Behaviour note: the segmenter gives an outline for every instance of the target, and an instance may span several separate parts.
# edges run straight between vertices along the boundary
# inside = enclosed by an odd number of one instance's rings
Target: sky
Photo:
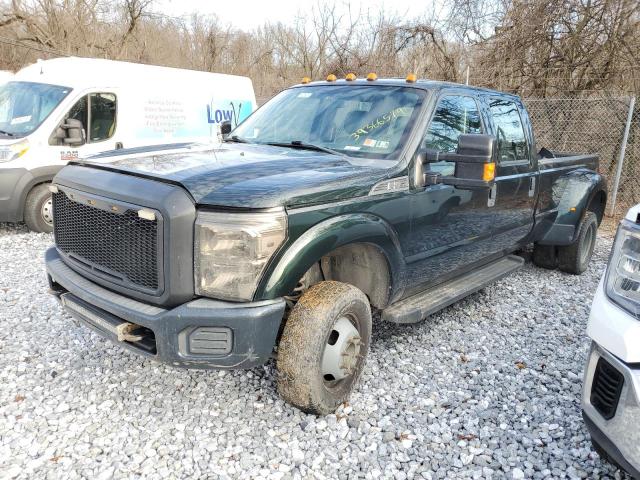
[[[257,27],[268,21],[275,22],[292,23],[298,13],[310,13],[313,7],[322,2],[318,0],[310,0],[306,2],[297,0],[170,0],[157,0],[154,10],[158,13],[176,17],[187,16],[195,11],[201,14],[216,14],[223,24],[227,23],[242,30],[249,30]],[[434,12],[434,3],[438,5],[438,0],[425,1],[415,0],[352,0],[348,2],[339,0],[334,2],[340,12],[346,12],[349,4],[352,12],[366,13],[367,8],[376,14],[382,7],[388,15],[397,14],[405,18],[419,17],[428,12]]]

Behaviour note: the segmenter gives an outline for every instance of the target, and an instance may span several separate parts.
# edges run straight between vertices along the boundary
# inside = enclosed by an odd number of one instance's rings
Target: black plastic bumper
[[[635,479],[640,479],[640,473],[623,455],[613,442],[598,427],[583,410],[582,415],[593,441],[597,443],[617,465],[623,469]]]
[[[53,293],[60,298],[67,311],[75,318],[110,340],[144,356],[179,367],[224,369],[251,368],[264,363],[271,357],[285,307],[284,299],[249,303],[232,303],[200,298],[170,309],[149,305],[108,290],[86,279],[67,266],[60,257],[55,247],[50,247],[44,255],[49,282]],[[123,339],[122,328],[127,322],[141,327],[135,333],[143,337],[139,340]]]
[[[23,220],[22,200],[26,194],[24,190],[30,185],[33,178],[29,171],[23,168],[6,168],[0,170],[0,222],[17,222]]]

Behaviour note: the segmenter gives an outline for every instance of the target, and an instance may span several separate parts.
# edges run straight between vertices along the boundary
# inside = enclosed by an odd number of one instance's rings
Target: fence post
[[[636,97],[632,96],[630,101],[627,119],[624,133],[619,155],[618,163],[612,189],[611,201],[609,205],[609,214],[610,216],[614,215],[617,196],[621,176],[623,168],[624,161],[627,144],[631,126]]]

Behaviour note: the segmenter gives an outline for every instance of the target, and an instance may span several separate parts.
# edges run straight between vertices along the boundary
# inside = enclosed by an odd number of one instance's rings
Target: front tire
[[[321,415],[332,413],[339,405],[347,400],[361,374],[370,345],[372,324],[370,305],[364,293],[352,285],[334,281],[325,281],[313,286],[305,292],[291,311],[284,328],[278,348],[278,392],[285,401],[306,412]]]
[[[578,234],[576,239],[573,244],[566,246],[558,247],[558,263],[559,269],[565,272],[573,274],[582,274],[587,268],[592,256],[594,250],[597,237],[598,220],[595,212],[587,211],[578,228]]]
[[[27,226],[30,230],[39,233],[44,232],[49,233],[53,231],[53,219],[52,196],[48,188],[48,184],[41,184],[34,187],[27,196],[25,204],[24,219]]]

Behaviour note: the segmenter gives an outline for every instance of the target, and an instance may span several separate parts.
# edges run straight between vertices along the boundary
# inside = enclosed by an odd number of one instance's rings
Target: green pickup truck
[[[562,154],[536,147],[527,111],[518,97],[500,92],[441,82],[406,79],[336,79],[332,75],[324,82],[306,82],[281,92],[232,131],[224,125],[224,144],[188,152],[162,152],[162,148],[114,151],[66,166],[52,183],[55,244],[45,254],[50,288],[72,316],[111,340],[143,356],[185,368],[252,368],[275,358],[278,391],[285,400],[306,411],[325,415],[347,399],[362,372],[371,342],[372,312],[384,322],[414,323],[522,267],[523,259],[513,253],[532,243],[535,264],[579,275],[588,266],[606,203],[606,183],[597,172],[598,156]]]

